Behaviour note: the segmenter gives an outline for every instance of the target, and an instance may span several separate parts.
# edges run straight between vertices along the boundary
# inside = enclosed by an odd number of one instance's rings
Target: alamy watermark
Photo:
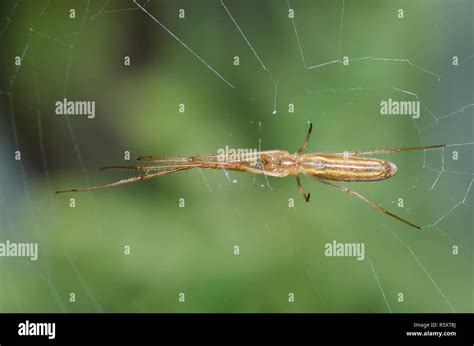
[[[27,320],[24,322],[18,324],[18,336],[45,336],[49,339],[55,339],[55,322],[31,322]]]
[[[220,148],[216,151],[218,155],[217,160],[221,162],[237,162],[244,161],[248,162],[252,166],[258,165],[259,159],[258,150],[251,148],[237,148],[239,149],[230,148],[227,144],[224,148]]]
[[[92,119],[95,118],[95,101],[71,101],[65,98],[64,99],[55,103],[55,113],[58,115],[82,115],[87,116],[88,119]]]
[[[380,115],[407,115],[412,116],[413,119],[418,119],[420,116],[420,101],[402,101],[392,100],[390,97],[388,100],[384,100],[380,102]]]
[[[9,239],[4,242],[0,242],[0,257],[29,257],[31,261],[36,261],[38,258],[38,243],[21,243],[11,242]]]
[[[334,240],[330,243],[326,243],[324,247],[325,249],[325,257],[356,257],[360,261],[365,259],[365,243],[346,243],[340,242],[340,243]]]

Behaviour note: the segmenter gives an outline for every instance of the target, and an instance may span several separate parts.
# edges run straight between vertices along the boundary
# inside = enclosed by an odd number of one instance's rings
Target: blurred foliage
[[[133,164],[133,157],[144,155],[184,156],[215,153],[219,147],[297,150],[302,143],[310,120],[315,127],[308,151],[344,151],[472,141],[472,109],[461,116],[438,123],[422,134],[419,130],[434,120],[425,106],[420,119],[380,116],[379,101],[389,97],[413,100],[412,96],[395,91],[394,87],[416,93],[435,115],[447,114],[472,101],[472,63],[441,80],[409,64],[368,60],[305,69],[286,1],[224,1],[278,86],[276,114],[272,114],[275,87],[219,1],[151,1],[145,8],[233,85],[232,89],[131,1],[5,1],[1,3],[0,30],[0,133],[2,165],[0,176],[0,240],[37,241],[40,247],[39,261],[0,257],[0,311],[223,312],[378,312],[387,310],[377,278],[393,312],[435,312],[452,311],[437,286],[457,311],[473,311],[472,230],[472,207],[464,204],[438,225],[449,237],[432,227],[419,232],[374,211],[352,197],[303,177],[304,188],[313,195],[309,204],[299,196],[294,178],[278,179],[259,177],[230,171],[230,179],[221,171],[189,171],[147,182],[91,193],[53,195],[55,189],[110,182],[128,175],[115,172],[100,172],[96,168],[109,164]],[[346,1],[341,32],[341,1],[293,1],[295,22],[307,67],[347,57],[403,58],[438,74],[449,71],[454,53],[463,59],[473,54],[472,1]],[[434,189],[429,190],[438,175],[423,166],[423,151],[387,156],[400,167],[396,178],[381,182],[353,185],[358,191],[405,218],[423,226],[434,222],[464,197],[472,176],[443,174]],[[80,116],[65,117],[54,114],[54,103],[65,98],[96,101],[96,119],[90,120]],[[366,259],[324,257],[324,244],[332,241],[365,243]],[[460,160],[452,170],[472,172],[472,152],[466,152],[468,159]],[[427,164],[440,170],[441,151],[426,153]],[[22,150],[22,162],[12,160],[12,151]],[[25,51],[19,71],[12,61]],[[453,244],[464,247],[456,257],[451,254]],[[186,293],[186,303],[178,303],[178,292]],[[404,198],[406,208],[397,208],[397,198]],[[405,19],[397,19],[398,8],[404,8]],[[124,151],[131,151],[132,161],[124,161]],[[288,303],[288,292],[295,293],[295,303]],[[405,302],[397,302],[397,293],[404,292]],[[76,293],[76,303],[68,302],[70,292]],[[178,19],[178,9],[185,9],[185,19]],[[124,66],[124,56],[131,56],[131,66]],[[76,198],[76,208],[69,208],[69,198]],[[295,113],[288,113],[288,103],[295,104]],[[240,56],[240,66],[233,66],[234,56]],[[178,113],[179,103],[185,103],[185,113]],[[69,18],[70,9],[76,9],[76,19]],[[234,245],[240,246],[240,255],[233,255]],[[185,199],[185,208],[179,208],[179,198]],[[294,208],[288,207],[290,197],[296,202]],[[361,90],[331,92],[354,87]],[[128,244],[132,254],[123,255]]]

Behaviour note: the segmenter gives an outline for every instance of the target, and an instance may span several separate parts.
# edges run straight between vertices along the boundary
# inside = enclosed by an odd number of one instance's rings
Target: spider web
[[[190,2],[106,1],[99,3],[84,1],[61,5],[50,0],[41,2],[13,1],[4,3],[0,24],[1,58],[6,66],[0,79],[1,153],[5,167],[0,174],[1,241],[38,242],[40,256],[38,262],[20,258],[0,258],[1,289],[0,308],[4,311],[384,311],[388,312],[427,311],[472,312],[472,207],[473,166],[472,23],[459,19],[472,9],[472,2],[461,2],[448,12],[449,3],[400,4],[393,1],[381,6],[368,1],[311,2],[299,1],[262,2],[253,5],[221,0],[205,2],[203,12]],[[344,151],[446,144],[442,149],[386,157],[399,165],[399,175],[385,185],[350,186],[397,214],[423,226],[419,233],[370,209],[359,201],[306,179],[302,185],[314,195],[309,205],[303,202],[291,177],[281,181],[263,176],[247,177],[235,172],[202,170],[175,177],[170,189],[162,179],[157,190],[138,185],[119,191],[58,197],[52,193],[66,183],[90,185],[98,179],[94,168],[110,160],[121,161],[124,149],[141,156],[143,150],[157,150],[167,155],[189,155],[189,147],[176,142],[177,133],[191,122],[198,132],[183,130],[196,141],[197,155],[212,151],[218,143],[255,147],[259,150],[298,148],[309,121],[316,129],[307,151]],[[125,39],[127,51],[137,38],[127,30],[135,26],[151,37],[138,36],[143,61],[123,69],[132,70],[154,65],[145,53],[163,45],[177,61],[158,54],[159,72],[149,69],[147,74],[162,74],[164,82],[144,96],[138,77],[106,65],[96,67],[87,59],[88,39],[102,35],[113,57],[120,62],[124,55],[112,43],[116,38]],[[391,28],[413,27],[417,43],[426,41],[426,47],[417,51],[403,49],[403,42],[394,41],[395,50],[356,43],[354,28],[368,10],[372,18],[386,18]],[[52,105],[59,99],[108,100],[110,109],[99,108],[97,118],[90,120],[53,114]],[[421,118],[380,116],[377,103],[388,98],[421,102]],[[324,245],[333,241],[365,243],[365,260],[324,257]],[[436,39],[439,27],[423,28],[423,14],[431,10],[443,12],[442,25],[454,24],[468,39],[454,40],[455,29]],[[129,94],[151,103],[159,94],[161,115],[125,106]],[[110,87],[115,96],[93,95],[100,89],[84,85],[83,71],[103,72],[102,79],[91,77],[90,83]],[[204,13],[211,27],[222,31],[214,43],[202,36],[209,32],[197,26]],[[158,140],[152,130],[136,124],[151,118],[163,123]],[[184,98],[189,109],[175,124],[170,114]],[[358,33],[362,41],[377,39],[374,28]],[[166,94],[165,87],[178,89],[175,79],[189,83],[184,90]],[[47,24],[48,15],[66,22],[55,28]],[[197,140],[211,130],[225,132],[211,136],[209,143]],[[263,24],[257,20],[263,15],[274,16],[273,25]],[[169,217],[158,209],[171,204],[176,205]],[[218,48],[220,42],[230,42],[232,53]],[[241,56],[241,70],[231,63],[234,55]],[[75,21],[67,19],[71,7],[77,11]],[[396,18],[399,7],[405,9],[406,19]],[[145,85],[152,78],[135,71]],[[131,246],[132,256],[123,255],[123,246]],[[177,300],[180,292],[186,292],[186,304]],[[179,198],[186,199],[187,208],[177,207]],[[288,303],[288,293],[295,293],[295,303]],[[55,64],[54,75],[47,74],[49,64]],[[287,104],[294,103],[297,111],[291,114]],[[179,9],[186,9],[185,18],[178,18]],[[458,65],[451,65],[452,56],[458,56]],[[125,88],[114,74],[127,81]],[[235,256],[235,244],[242,251]],[[19,150],[22,159],[13,159]],[[373,73],[381,79],[365,77]],[[73,197],[77,207],[69,207]],[[227,103],[214,97],[218,93]],[[22,64],[13,63],[18,56]]]

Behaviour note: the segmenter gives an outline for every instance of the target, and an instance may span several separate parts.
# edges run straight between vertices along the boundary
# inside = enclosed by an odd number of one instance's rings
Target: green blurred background
[[[303,177],[303,185],[313,198],[308,204],[299,196],[294,178],[267,178],[248,174],[207,170],[183,172],[142,183],[88,193],[54,195],[55,190],[110,182],[128,176],[119,172],[99,172],[98,167],[111,164],[134,164],[136,155],[183,156],[214,153],[222,147],[296,150],[302,143],[310,120],[315,127],[308,151],[364,150],[435,144],[473,143],[473,38],[473,1],[345,1],[341,26],[342,1],[228,1],[224,2],[269,73],[264,69],[219,1],[144,1],[146,9],[236,88],[230,87],[131,1],[3,1],[0,5],[0,241],[39,242],[39,260],[0,257],[0,311],[214,312],[473,312],[473,196],[468,188],[473,178],[472,145],[450,146],[443,150],[384,155],[400,167],[397,176],[384,182],[351,184],[358,191],[402,217],[426,227],[420,232],[375,211],[359,200]],[[423,103],[420,119],[379,115],[381,99],[417,100],[399,89],[416,94]],[[54,114],[54,102],[64,99],[96,101],[96,119]],[[324,245],[333,241],[365,243],[365,259],[324,257]],[[408,59],[410,63],[365,59],[308,68],[344,57]],[[295,11],[294,21],[302,50],[288,15],[288,5]],[[274,115],[274,89],[269,72],[278,86]],[[459,56],[460,66],[452,67],[452,56]],[[22,161],[13,160],[16,149],[22,152]],[[14,65],[15,56],[24,56],[20,67]],[[397,18],[397,9],[404,9],[404,19]],[[131,161],[124,160],[124,151],[131,151]],[[131,66],[124,66],[125,55],[131,58]],[[185,293],[185,303],[178,301],[179,292]],[[185,103],[185,113],[177,111],[180,103]],[[185,19],[178,18],[180,8],[185,10]],[[294,293],[295,302],[288,302],[288,293]],[[398,208],[398,198],[404,199],[404,208]],[[240,58],[240,66],[233,65],[235,55]],[[294,104],[295,113],[287,111],[290,103]],[[70,208],[70,198],[75,198],[76,207]],[[124,254],[124,246],[130,246],[130,255]],[[459,246],[459,254],[453,255],[453,246]],[[70,9],[75,9],[76,17],[70,19]],[[466,106],[463,111],[441,118]],[[454,149],[460,159],[452,160]],[[233,255],[237,244],[241,254]]]

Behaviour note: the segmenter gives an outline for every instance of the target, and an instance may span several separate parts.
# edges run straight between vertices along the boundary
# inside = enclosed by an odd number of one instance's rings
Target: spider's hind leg
[[[338,185],[320,178],[316,176],[310,176],[314,179],[322,183],[333,187],[339,190],[358,198],[368,204],[376,210],[402,222],[408,225],[417,229],[421,229],[422,228],[392,213],[382,207],[359,193],[351,189],[344,186]]]

